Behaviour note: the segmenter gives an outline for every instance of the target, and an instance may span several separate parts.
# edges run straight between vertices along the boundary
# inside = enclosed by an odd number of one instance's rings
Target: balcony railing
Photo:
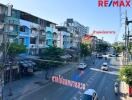
[[[5,20],[6,25],[7,24],[18,25],[20,24],[19,19],[11,17],[6,17]]]
[[[45,46],[45,44],[39,44],[39,48],[44,48]]]
[[[29,35],[29,32],[20,32],[21,37],[22,36],[27,35]]]
[[[34,29],[39,30],[40,28],[41,27],[37,24],[33,23],[30,25],[31,29]]]
[[[58,36],[56,35],[54,35],[53,38],[55,40],[57,40]]]

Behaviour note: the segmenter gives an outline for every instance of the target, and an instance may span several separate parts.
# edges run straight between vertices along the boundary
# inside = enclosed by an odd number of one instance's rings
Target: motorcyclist
[[[115,94],[119,94],[118,93],[119,86],[117,82],[115,82],[114,87]]]

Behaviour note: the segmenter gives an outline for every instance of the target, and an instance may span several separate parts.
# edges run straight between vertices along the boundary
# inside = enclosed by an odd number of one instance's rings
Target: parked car
[[[108,71],[109,67],[107,63],[105,62],[104,62],[101,67],[101,71],[102,70]]]
[[[25,75],[29,74],[32,75],[34,71],[34,69],[36,65],[37,64],[30,60],[20,59],[22,60],[18,61],[18,64],[20,68],[22,74],[23,73]]]
[[[98,97],[96,91],[93,89],[89,89],[85,91],[83,95],[81,100],[98,100]]]
[[[78,67],[78,69],[84,69],[88,66],[84,63],[80,63]]]

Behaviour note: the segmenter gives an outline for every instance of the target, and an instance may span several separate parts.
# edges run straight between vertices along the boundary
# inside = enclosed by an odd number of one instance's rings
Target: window
[[[11,31],[15,30],[14,29],[14,28],[11,24],[9,27],[10,32]]]
[[[2,7],[0,5],[0,14],[2,14]]]
[[[24,38],[20,38],[20,44],[24,44]]]
[[[21,32],[25,32],[25,27],[21,26],[20,29]]]
[[[0,24],[0,30],[3,29],[4,25],[3,27],[3,24]]]
[[[30,44],[36,44],[36,38],[30,37]]]

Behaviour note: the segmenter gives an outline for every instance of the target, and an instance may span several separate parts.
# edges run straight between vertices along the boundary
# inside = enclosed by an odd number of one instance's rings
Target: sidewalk
[[[120,94],[120,99],[123,100],[132,100],[132,97],[129,97],[128,94],[128,89],[129,89],[128,85],[124,82],[120,82],[120,88],[119,86]]]
[[[4,100],[17,100],[17,98],[25,94],[29,93],[38,89],[39,89],[44,86],[50,82],[49,80],[45,80],[44,77],[44,72],[40,71],[39,72],[35,72],[33,76],[29,77],[26,77],[20,80],[12,82],[11,86],[13,95],[12,96],[8,96],[9,92],[10,83],[9,85],[9,83],[4,86]],[[71,70],[72,69],[76,68],[77,63],[70,63],[72,64],[68,64],[62,67],[56,68],[55,73],[54,71],[54,75],[61,75]]]
[[[129,97],[128,92],[129,88],[127,84],[124,82],[120,82],[119,88],[120,92],[120,99],[123,100],[132,100],[132,97]],[[120,63],[121,65],[120,66],[122,67],[124,63],[123,55],[120,59]]]

